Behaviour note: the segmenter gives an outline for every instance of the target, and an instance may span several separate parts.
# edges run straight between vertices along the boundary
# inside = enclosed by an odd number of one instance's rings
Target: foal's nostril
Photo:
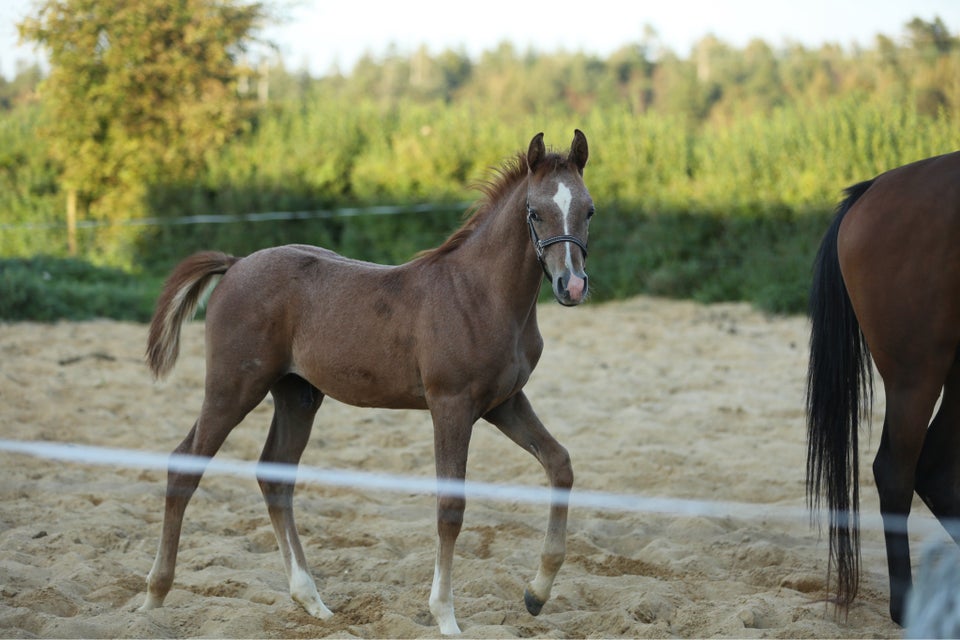
[[[553,287],[556,298],[560,303],[568,306],[572,306],[581,303],[586,296],[587,288],[587,282],[586,275],[580,276],[573,273],[565,272],[564,275],[556,277],[553,282]]]

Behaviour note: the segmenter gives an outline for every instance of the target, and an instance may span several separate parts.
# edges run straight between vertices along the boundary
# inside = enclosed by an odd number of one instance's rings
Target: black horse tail
[[[818,511],[824,496],[829,510],[829,546],[828,587],[831,566],[835,565],[837,573],[837,602],[843,608],[847,608],[858,594],[860,574],[858,427],[862,413],[868,413],[872,402],[873,374],[869,350],[852,306],[840,269],[837,245],[839,228],[847,212],[874,181],[867,181],[848,188],[816,256],[809,302],[811,333],[806,399],[808,433],[806,479],[807,500],[811,510]]]

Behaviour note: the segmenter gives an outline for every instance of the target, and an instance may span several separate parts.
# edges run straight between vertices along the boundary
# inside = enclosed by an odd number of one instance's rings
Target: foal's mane
[[[518,152],[514,157],[506,161],[501,167],[491,169],[490,177],[474,184],[474,188],[480,191],[483,197],[468,208],[464,214],[465,222],[440,245],[436,248],[424,250],[415,255],[415,259],[432,260],[450,253],[463,244],[497,209],[497,205],[501,199],[510,194],[517,184],[528,176],[528,166],[526,153]],[[538,163],[537,173],[557,168],[566,162],[566,158],[555,152],[550,152]]]

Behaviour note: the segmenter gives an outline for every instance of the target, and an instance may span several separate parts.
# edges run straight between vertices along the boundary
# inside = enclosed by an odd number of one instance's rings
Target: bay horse
[[[204,290],[219,275],[207,306],[205,332],[206,364],[205,395],[198,419],[174,453],[212,458],[235,426],[271,392],[275,412],[260,461],[298,465],[311,431],[314,418],[325,396],[360,407],[429,409],[434,428],[438,545],[429,608],[444,635],[461,633],[455,617],[451,579],[454,545],[463,524],[464,493],[441,488],[465,480],[468,448],[474,423],[482,417],[542,463],[554,494],[536,577],[527,585],[523,599],[530,614],[539,615],[564,560],[568,499],[574,476],[568,451],[552,437],[536,415],[523,389],[542,353],[543,341],[537,325],[537,302],[544,274],[550,279],[555,300],[569,307],[583,302],[589,290],[585,266],[589,222],[595,209],[582,177],[589,153],[585,135],[576,129],[568,154],[546,150],[541,132],[481,188],[483,195],[462,227],[439,246],[395,267],[348,259],[326,249],[303,245],[274,247],[240,258],[217,252],[199,252],[177,265],[163,287],[149,330],[147,360],[157,378],[169,373],[177,357],[181,324],[192,315]],[[318,619],[331,617],[310,574],[295,525],[292,504],[294,484],[258,475],[287,575],[292,598]],[[171,465],[168,476],[162,532],[142,611],[161,606],[172,585],[184,511],[202,475],[180,471]]]
[[[890,587],[890,616],[902,626],[906,597],[913,584],[906,522],[915,491],[959,544],[960,534],[955,518],[960,517],[960,247],[960,151],[904,165],[848,188],[816,256],[809,308],[812,324],[807,388],[808,444],[806,488],[810,506],[816,508],[824,496],[829,510],[829,557],[837,572],[837,602],[845,609],[858,592],[860,571],[859,543],[858,428],[862,415],[871,409],[873,382],[871,356],[884,385],[886,407],[881,438],[873,465],[884,530]],[[941,405],[931,423],[931,417],[942,392]]]

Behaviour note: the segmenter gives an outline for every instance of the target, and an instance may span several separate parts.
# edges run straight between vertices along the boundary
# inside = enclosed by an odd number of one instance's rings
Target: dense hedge
[[[850,96],[815,105],[783,107],[721,125],[691,125],[687,120],[653,113],[635,115],[620,107],[597,107],[578,120],[563,114],[518,115],[513,121],[486,117],[464,104],[404,104],[387,110],[366,102],[348,104],[318,99],[272,106],[261,113],[246,132],[208,160],[203,178],[193,183],[153,185],[147,202],[150,215],[161,219],[191,214],[305,210],[355,204],[449,203],[449,212],[223,224],[82,227],[78,232],[82,260],[121,271],[97,272],[104,287],[119,287],[118,295],[58,286],[49,262],[4,263],[1,318],[102,315],[143,318],[145,305],[131,301],[152,284],[148,299],[171,265],[195,249],[216,248],[240,254],[289,241],[319,244],[361,259],[392,263],[408,260],[417,250],[435,245],[459,225],[463,202],[477,196],[470,186],[544,130],[550,144],[565,150],[576,126],[587,132],[591,153],[585,178],[599,209],[591,238],[590,272],[596,301],[645,293],[705,300],[748,300],[773,311],[802,312],[813,253],[842,188],[903,163],[960,148],[960,130],[949,115],[923,116],[909,105],[879,105]],[[0,121],[0,257],[65,256],[61,195],[56,188],[56,172],[32,146],[29,132],[34,123],[29,109],[20,109]],[[103,303],[91,306],[76,299],[85,296]]]
[[[157,278],[136,277],[118,269],[94,266],[83,260],[38,256],[30,259],[0,259],[0,319],[13,320],[53,321],[60,319],[82,320],[106,317],[122,320],[149,321],[160,282]]]
[[[670,215],[638,215],[608,207],[596,216],[591,230],[589,267],[592,301],[603,301],[644,293],[705,301],[746,300],[772,312],[799,313],[805,308],[810,258],[828,221],[818,216],[776,217],[749,219],[690,214]],[[46,257],[0,259],[0,319],[49,321],[62,318],[79,320],[101,317],[140,321],[148,321],[164,274],[158,270],[151,274],[95,266],[84,260]],[[408,236],[412,221],[429,219],[418,213],[378,219],[352,218],[341,226],[349,229],[343,243],[357,249],[346,253],[393,264],[412,255],[416,248],[409,241],[394,243],[387,239]],[[276,226],[266,235],[276,241],[311,241],[327,231],[318,224],[300,221],[279,225],[287,230],[279,235]],[[437,213],[429,221],[445,220],[451,223],[447,229],[419,230],[417,237],[434,239],[426,245],[437,245],[456,224],[460,213]],[[179,245],[184,253],[170,252],[170,260],[182,258],[192,249],[226,244],[216,242],[217,234],[200,233],[191,243]],[[255,245],[256,227],[234,227],[238,239],[234,246]],[[204,232],[222,230],[225,225],[210,225]],[[202,237],[214,238],[207,244]]]

